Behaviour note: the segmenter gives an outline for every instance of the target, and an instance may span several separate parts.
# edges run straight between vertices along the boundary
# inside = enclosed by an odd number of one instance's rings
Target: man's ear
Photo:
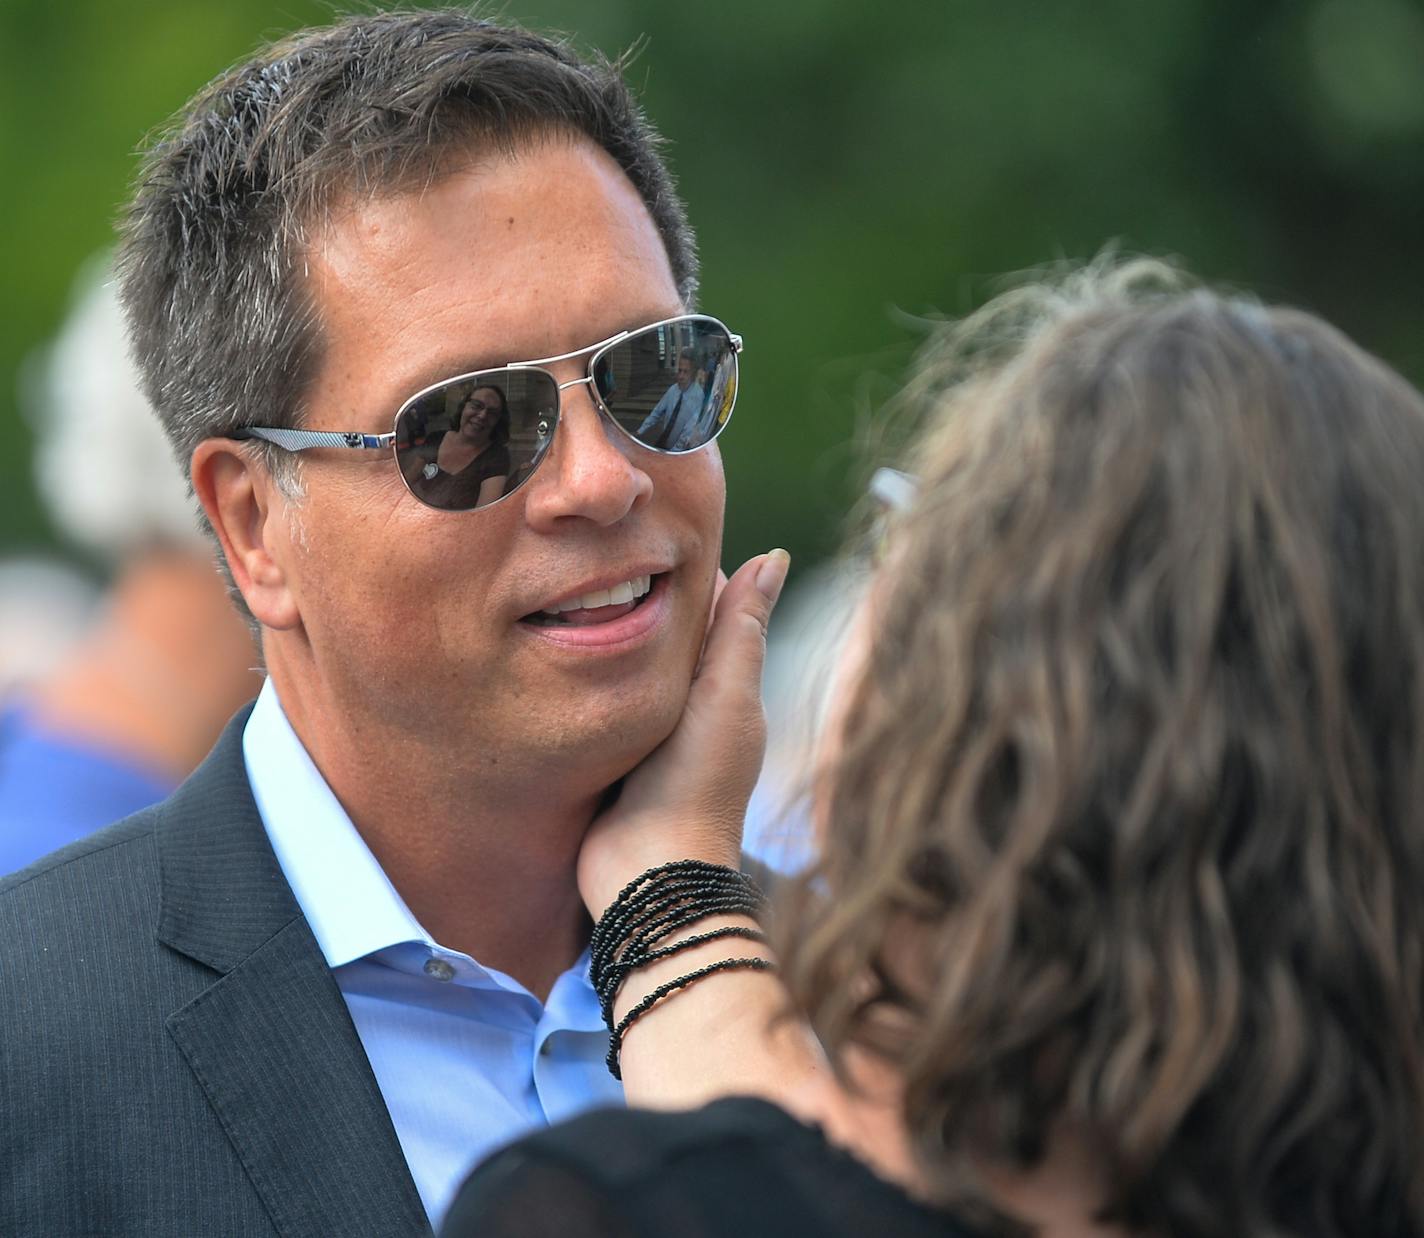
[[[217,536],[234,581],[253,616],[267,629],[290,629],[301,621],[289,571],[292,548],[286,501],[257,454],[230,440],[214,438],[199,442],[190,460],[193,489]]]

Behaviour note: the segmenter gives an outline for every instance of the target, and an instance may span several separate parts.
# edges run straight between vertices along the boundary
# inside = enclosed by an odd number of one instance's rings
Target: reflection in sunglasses
[[[586,383],[599,410],[619,431],[647,450],[674,455],[699,451],[713,441],[728,422],[735,400],[741,339],[710,315],[684,315],[611,337],[592,346],[558,356],[455,376],[429,386],[408,399],[397,412],[392,433],[386,435],[257,427],[234,431],[234,438],[259,438],[291,452],[318,447],[392,448],[401,475],[411,493],[424,504],[444,510],[469,510],[491,505],[512,493],[531,476],[547,453],[558,424],[561,390]],[[545,366],[587,355],[586,377],[560,383]],[[484,388],[499,395],[498,406],[473,395]],[[497,425],[490,430],[485,412],[497,412]]]

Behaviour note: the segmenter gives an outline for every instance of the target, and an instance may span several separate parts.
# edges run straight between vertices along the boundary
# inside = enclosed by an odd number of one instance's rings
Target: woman
[[[727,807],[749,787],[746,748],[758,625],[771,603],[756,590],[757,560],[727,585],[682,725],[589,835],[580,888],[627,961],[611,1014],[618,1023],[680,973],[705,972],[624,1026],[620,1059],[630,1102],[699,1109],[689,1113],[595,1114],[519,1143],[476,1171],[449,1217],[451,1235],[1103,1235],[1424,1235],[1424,483],[1424,400],[1397,376],[1314,317],[1185,289],[1159,267],[1139,263],[1012,294],[940,341],[908,393],[933,419],[912,455],[919,495],[888,536],[834,750],[815,777],[825,856],[782,907],[779,979],[745,961],[768,952],[744,936],[722,935],[666,956],[628,929],[638,873],[681,855],[731,862]],[[834,1086],[782,1003],[781,983],[819,1036],[842,1086]],[[693,935],[750,926],[737,910],[699,918]]]
[[[510,420],[506,395],[497,385],[475,387],[467,394],[456,411],[453,428],[442,435],[433,460],[420,464],[418,474],[411,478],[423,500],[435,506],[465,508],[472,505],[464,497],[473,491],[478,497],[473,506],[484,506],[503,495],[510,469],[510,458],[507,446]]]

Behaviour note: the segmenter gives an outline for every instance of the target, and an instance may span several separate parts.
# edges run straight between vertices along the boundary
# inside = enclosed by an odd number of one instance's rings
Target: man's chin
[[[545,731],[550,778],[573,774],[587,791],[600,790],[621,781],[666,740],[679,723],[686,701],[686,690],[679,694],[659,693],[656,700],[632,691],[609,701],[586,700],[574,715],[565,714],[556,730],[552,727]]]

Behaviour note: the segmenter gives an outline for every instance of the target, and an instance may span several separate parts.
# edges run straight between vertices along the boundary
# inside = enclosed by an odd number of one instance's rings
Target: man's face
[[[693,376],[693,366],[691,361],[687,356],[679,357],[676,368],[676,384],[685,391],[691,383]]]
[[[551,450],[527,485],[495,507],[463,514],[432,510],[411,496],[388,455],[309,452],[295,534],[281,544],[301,619],[296,630],[268,634],[279,693],[305,697],[302,713],[352,738],[374,728],[387,744],[430,745],[477,770],[603,785],[627,771],[668,733],[680,715],[702,642],[720,550],[725,485],[716,447],[686,457],[659,456],[629,441],[599,416],[584,384],[563,390],[560,422]],[[356,203],[313,248],[310,269],[327,347],[308,399],[307,427],[387,432],[401,400],[440,377],[571,351],[682,310],[662,242],[635,189],[608,156],[590,144],[553,140],[511,158],[488,159],[417,194]],[[586,357],[551,366],[561,383],[585,375]],[[615,601],[643,576],[652,590],[633,607]],[[554,616],[541,613],[582,599],[583,609]],[[297,641],[295,659],[281,655],[287,640]]]

